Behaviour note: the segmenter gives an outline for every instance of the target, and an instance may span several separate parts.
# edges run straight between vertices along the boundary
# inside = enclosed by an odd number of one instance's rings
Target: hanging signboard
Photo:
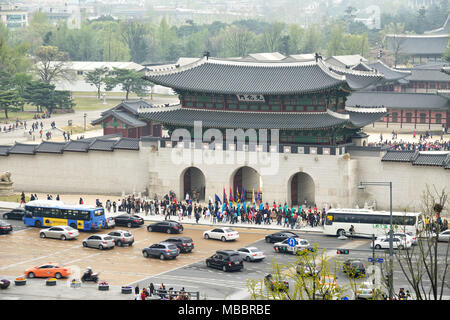
[[[264,96],[262,95],[243,94],[242,94],[238,94],[236,95],[239,101],[244,102],[265,102]]]

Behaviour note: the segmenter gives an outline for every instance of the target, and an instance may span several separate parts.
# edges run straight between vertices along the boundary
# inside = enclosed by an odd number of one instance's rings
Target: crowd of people
[[[450,141],[444,140],[444,136],[445,130],[441,134],[440,139],[435,136],[433,141],[433,131],[426,131],[422,134],[417,134],[413,130],[412,137],[414,142],[407,141],[403,141],[403,138],[397,141],[398,137],[398,131],[392,130],[392,140],[384,139],[382,132],[380,135],[380,140],[377,142],[369,143],[368,146],[383,147],[387,147],[392,150],[413,151],[450,151]]]
[[[198,223],[200,219],[206,220],[212,223],[229,223],[233,224],[237,223],[256,224],[274,224],[293,229],[296,228],[323,226],[326,214],[326,208],[319,209],[316,204],[310,205],[305,202],[296,206],[289,206],[285,203],[283,204],[274,202],[271,204],[262,201],[254,202],[247,201],[241,202],[222,202],[218,200],[214,201],[211,199],[207,202],[202,203],[188,199],[177,201],[176,196],[172,191],[160,200],[156,194],[152,200],[143,200],[130,195],[126,198],[115,201],[107,200],[104,207],[108,213],[112,212],[123,211],[130,214],[159,215],[165,216],[165,219],[177,219],[181,221],[184,219],[194,220]],[[96,204],[103,206],[100,202]]]
[[[162,300],[191,300],[191,293],[187,292],[184,287],[177,291],[172,288],[167,289],[163,283],[160,284],[159,289],[156,289],[153,283],[150,283],[148,287],[143,287],[141,290],[138,285],[135,288],[135,300],[149,300],[153,297],[157,297]]]

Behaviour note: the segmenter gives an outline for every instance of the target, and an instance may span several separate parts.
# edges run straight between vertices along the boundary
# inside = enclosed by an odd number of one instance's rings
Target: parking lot
[[[20,227],[21,221],[7,220],[14,225],[14,233],[0,236],[0,275],[16,277],[22,275],[26,268],[49,262],[57,262],[71,268],[73,277],[80,278],[79,272],[83,272],[89,265],[96,272],[100,272],[100,279],[108,282],[112,285],[122,285],[131,283],[197,262],[202,261],[213,254],[218,249],[234,249],[251,244],[263,238],[268,233],[263,230],[242,229],[236,228],[240,235],[239,240],[224,243],[220,241],[203,239],[203,231],[207,230],[208,226],[185,225],[183,236],[191,237],[195,245],[193,253],[181,254],[174,260],[162,260],[155,258],[144,258],[142,254],[143,248],[166,239],[171,236],[163,233],[148,232],[145,226],[138,228],[115,227],[115,229],[128,230],[134,235],[135,241],[133,246],[116,247],[112,249],[103,251],[91,248],[83,248],[82,241],[93,233],[81,232],[80,236],[74,240],[40,239],[39,234],[40,229],[32,227]],[[107,233],[108,229],[100,232]]]

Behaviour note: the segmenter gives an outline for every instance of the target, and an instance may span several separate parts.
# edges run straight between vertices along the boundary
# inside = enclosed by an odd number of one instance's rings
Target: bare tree
[[[48,84],[56,80],[60,79],[71,80],[73,75],[68,68],[70,63],[69,56],[67,52],[60,51],[57,47],[51,46],[41,46],[35,50],[34,55],[35,66],[36,70],[42,81]]]
[[[443,212],[448,212],[449,204],[448,192],[444,189],[439,192],[434,186],[432,191],[428,185],[427,185],[422,197],[422,214],[417,233],[418,239],[417,246],[406,249],[400,250],[395,254],[396,260],[413,291],[417,300],[442,300],[443,294],[445,288],[450,289],[448,282],[446,282],[446,277],[449,267],[449,254],[450,242],[439,243],[439,233],[446,228],[441,216]],[[444,248],[444,254],[440,253],[439,248]],[[425,286],[425,282],[429,282],[430,286]]]

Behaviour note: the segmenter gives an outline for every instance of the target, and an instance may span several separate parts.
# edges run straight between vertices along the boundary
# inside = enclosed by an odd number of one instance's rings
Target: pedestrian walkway
[[[283,227],[283,225],[277,225],[275,221],[270,224],[265,224],[245,223],[239,222],[235,223],[225,222],[219,222],[213,223],[212,219],[201,217],[197,224],[194,217],[188,218],[187,216],[180,220],[178,216],[168,216],[167,219],[179,222],[184,225],[195,225],[217,227],[247,228],[252,229],[279,230],[290,230],[294,231],[322,233],[323,231],[322,226],[313,227],[309,226],[291,229],[290,227]],[[143,218],[145,222],[152,223],[166,220],[166,216],[162,215],[145,215],[145,213],[138,213],[137,215]],[[14,202],[4,202],[0,201],[0,209],[5,209],[7,210],[17,208],[21,204]],[[118,211],[114,214],[112,211],[108,213],[105,208],[105,213],[106,217],[114,217],[122,214],[126,214],[126,212]],[[60,198],[64,201],[65,196],[63,194]],[[83,203],[92,204],[96,202],[85,202]],[[68,204],[75,203],[77,202],[66,202]],[[83,196],[84,201],[86,197]]]

